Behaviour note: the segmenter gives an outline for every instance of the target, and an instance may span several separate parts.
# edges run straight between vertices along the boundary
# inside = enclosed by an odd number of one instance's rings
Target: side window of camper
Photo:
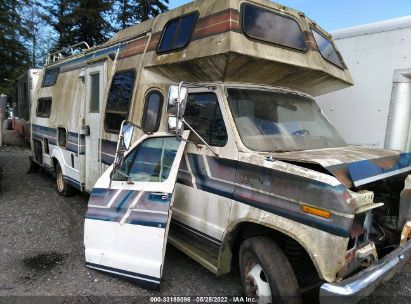
[[[198,12],[194,12],[175,19],[170,20],[164,27],[157,51],[159,53],[165,53],[180,50],[185,48],[189,43],[191,39],[198,17]]]
[[[36,116],[39,117],[47,118],[50,116],[52,100],[50,97],[46,97],[48,98],[39,98],[37,103]]]
[[[142,121],[142,126],[145,131],[152,133],[157,131],[159,127],[160,123],[162,106],[163,106],[163,95],[160,91],[154,90],[149,92],[146,96],[144,109]]]
[[[188,99],[184,117],[185,119],[202,138],[211,146],[224,146],[227,142],[227,133],[225,125],[219,105],[217,95],[208,91],[207,93],[192,93],[188,95]],[[201,143],[198,138],[193,134],[191,134],[189,139],[195,142]]]
[[[311,29],[311,31],[313,35],[320,53],[324,59],[336,65],[341,68],[344,68],[336,50],[331,42],[319,32],[317,30]]]
[[[307,48],[304,34],[298,22],[290,16],[280,14],[274,11],[265,9],[265,8],[247,3],[243,3],[241,7],[242,13],[242,27],[244,34],[250,38],[299,50],[306,50]]]
[[[59,72],[59,68],[54,68],[52,69],[46,70],[44,75],[41,87],[45,87],[54,86],[57,80]]]
[[[104,124],[106,131],[112,133],[118,133],[120,129],[122,121],[128,119],[129,110],[134,86],[135,76],[135,70],[124,70],[116,73],[113,77],[107,101]]]

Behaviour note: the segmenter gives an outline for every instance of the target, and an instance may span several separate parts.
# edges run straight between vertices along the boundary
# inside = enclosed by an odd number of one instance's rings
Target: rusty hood
[[[344,147],[301,151],[278,153],[274,154],[273,158],[281,160],[299,163],[303,163],[316,164],[321,166],[331,173],[343,184],[347,187],[355,186],[359,186],[399,174],[411,171],[411,153],[402,153],[398,151],[379,149],[375,149],[353,146],[348,146]]]

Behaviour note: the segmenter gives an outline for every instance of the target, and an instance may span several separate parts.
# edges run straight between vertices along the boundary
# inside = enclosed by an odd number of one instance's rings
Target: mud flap
[[[161,133],[149,136],[145,136],[136,143],[125,156],[123,163],[113,176],[110,188],[110,175],[113,169],[113,165],[101,176],[94,187],[90,196],[85,222],[84,238],[86,265],[92,268],[128,278],[145,288],[158,290],[160,286],[169,226],[171,218],[171,207],[173,203],[173,196],[178,170],[186,142],[178,140],[173,136]],[[183,139],[188,139],[188,132],[184,132]]]

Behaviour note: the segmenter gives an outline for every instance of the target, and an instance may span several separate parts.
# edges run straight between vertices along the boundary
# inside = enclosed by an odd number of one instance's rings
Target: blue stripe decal
[[[169,207],[172,195],[173,194],[165,194],[143,193],[132,210],[129,210],[131,203],[135,201],[140,192],[132,190],[95,189],[94,188],[90,196],[86,218],[94,220],[98,220],[114,222],[118,223],[124,219],[124,223],[138,225],[160,228],[165,228],[169,217]],[[108,206],[115,193],[118,193],[115,200],[111,204],[109,208]]]
[[[238,178],[244,176],[249,178],[254,177],[258,182],[253,189],[246,188],[241,186],[246,181],[236,180],[237,186],[234,186],[234,181],[226,182],[219,180],[212,179],[207,175],[203,158],[198,155],[189,153],[188,156],[198,189],[240,202],[245,204],[307,225],[343,237],[347,237],[353,220],[333,214],[330,219],[314,217],[302,212],[300,205],[293,203],[288,200],[282,199],[260,192],[259,190],[279,195],[284,197],[288,197],[286,191],[292,187],[298,187],[298,185],[309,185],[312,193],[307,192],[305,199],[315,199],[322,192],[330,194],[330,199],[341,197],[345,188],[341,185],[334,187],[329,186],[323,183],[308,180],[308,183],[289,174],[283,177],[281,172],[245,163],[238,163],[238,167],[228,163],[225,165],[221,163],[219,171],[226,171],[230,168],[236,167]],[[282,183],[289,179],[290,185],[285,187]],[[300,197],[290,197],[298,200]],[[212,171],[213,176],[217,169]],[[314,192],[311,189],[319,189]],[[313,192],[316,196],[311,197]],[[300,191],[299,194],[305,194]]]
[[[134,191],[130,191],[126,193],[126,194],[120,203],[117,205],[116,210],[117,213],[121,213],[119,212],[124,208],[125,210],[124,205],[128,202],[132,203],[132,200],[129,200],[130,198],[134,193]]]
[[[76,153],[76,155],[85,155],[85,136],[86,135],[68,131],[67,146],[61,148],[71,152]],[[46,137],[51,145],[57,146],[57,142],[56,138],[57,134],[57,130],[55,128],[51,128],[44,126],[33,124],[33,130],[32,137],[35,139],[42,140]]]

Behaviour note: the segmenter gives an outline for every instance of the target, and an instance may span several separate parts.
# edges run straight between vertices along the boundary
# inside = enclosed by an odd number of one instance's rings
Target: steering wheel
[[[296,135],[299,134],[304,136],[309,135],[310,135],[310,131],[306,129],[301,129],[299,130],[298,130],[292,133],[292,135]]]

